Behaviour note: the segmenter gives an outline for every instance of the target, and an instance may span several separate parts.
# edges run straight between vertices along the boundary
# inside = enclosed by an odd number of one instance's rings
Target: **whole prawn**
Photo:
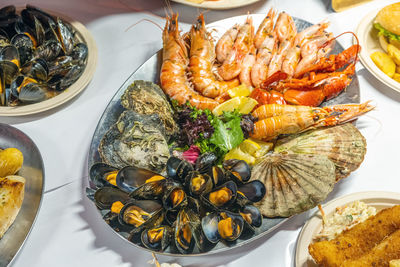
[[[274,20],[276,15],[276,11],[271,8],[261,24],[258,29],[254,39],[254,43],[257,50],[256,60],[251,71],[251,79],[254,86],[257,87],[267,78],[268,70],[268,66],[271,60],[273,54],[276,49],[276,35],[273,30],[274,26]]]
[[[210,35],[206,29],[203,13],[197,18],[197,23],[193,25],[190,31],[190,49],[189,72],[191,73],[192,83],[196,91],[201,93],[204,96],[214,98],[231,88],[239,85],[239,81],[236,79],[229,81],[223,81],[217,80],[213,72],[212,73],[213,63],[215,60],[214,45]]]
[[[218,62],[222,63],[224,62],[233,46],[239,31],[239,26],[236,24],[226,31],[218,41],[215,48],[216,55]]]
[[[165,27],[163,31],[163,62],[162,62],[160,78],[161,87],[166,94],[180,104],[184,104],[188,101],[192,105],[200,109],[214,109],[219,103],[213,99],[201,95],[192,89],[186,75],[186,71],[189,61],[187,48],[180,34],[178,26],[178,14],[174,13],[171,17],[167,17]]]
[[[259,119],[254,125],[254,130],[251,134],[252,138],[263,140],[270,140],[275,138],[282,134],[293,134],[320,127],[332,126],[350,121],[370,111],[375,108],[369,101],[361,104],[348,104],[318,108],[302,106],[293,106],[273,104],[274,105],[265,105],[258,108],[251,114]]]
[[[254,29],[252,19],[249,15],[244,24],[240,26],[238,34],[234,44],[226,59],[223,61],[222,65],[218,68],[218,72],[221,77],[225,80],[230,80],[238,76],[242,69],[242,63],[247,54],[251,52],[253,45],[253,41]]]

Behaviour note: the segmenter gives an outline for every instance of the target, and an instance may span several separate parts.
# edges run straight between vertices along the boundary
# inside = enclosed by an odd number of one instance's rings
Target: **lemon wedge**
[[[245,97],[249,96],[251,92],[251,88],[246,86],[245,84],[242,84],[238,86],[230,89],[227,92],[228,94],[231,98],[238,97],[242,96]]]
[[[254,164],[256,160],[254,157],[247,153],[243,152],[240,148],[241,147],[237,147],[235,148],[234,148],[227,153],[224,158],[225,160],[232,159],[237,159],[246,161],[246,163],[250,165]]]
[[[231,99],[220,104],[212,111],[214,115],[218,116],[223,114],[223,112],[234,111],[236,108],[240,113],[244,114],[247,114],[251,112],[258,103],[255,99],[247,97],[242,96],[238,96]]]
[[[261,146],[252,140],[248,139],[245,139],[239,146],[242,151],[251,155],[254,156],[254,155],[261,147]]]
[[[390,267],[400,267],[400,260],[398,259],[394,260],[391,260],[389,263]]]

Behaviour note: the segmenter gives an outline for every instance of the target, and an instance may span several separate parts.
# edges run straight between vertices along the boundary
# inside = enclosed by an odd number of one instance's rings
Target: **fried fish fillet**
[[[400,205],[398,205],[381,211],[374,216],[348,230],[343,232],[334,239],[329,241],[323,241],[314,243],[309,245],[309,253],[317,263],[323,266],[340,266],[347,260],[352,260],[360,257],[375,247],[375,246],[383,241],[385,237],[389,236],[400,228]]]
[[[386,238],[380,243],[367,253],[359,258],[352,260],[345,261],[341,266],[344,267],[352,267],[375,266],[389,266],[389,261],[391,260],[400,258],[400,230],[397,230]]]

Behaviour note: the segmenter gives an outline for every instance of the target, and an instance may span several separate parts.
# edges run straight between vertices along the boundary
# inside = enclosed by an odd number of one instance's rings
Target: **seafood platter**
[[[17,8],[12,5],[0,9],[0,116],[15,116],[31,114],[48,110],[64,103],[80,93],[88,84],[94,74],[97,58],[97,50],[93,38],[86,28],[80,23],[56,14],[44,11],[29,4],[22,8]]]
[[[2,200],[0,204],[0,266],[6,266],[11,263],[14,257],[18,252],[27,238],[34,223],[41,204],[42,197],[44,189],[44,166],[41,155],[38,149],[31,139],[19,130],[11,126],[0,123],[0,196]]]
[[[267,15],[250,15],[235,17],[206,26],[204,15],[200,15],[188,33],[180,33],[177,13],[167,17],[162,37],[163,49],[147,61],[126,80],[105,109],[93,136],[88,161],[90,187],[85,191],[98,209],[104,221],[119,235],[133,245],[150,251],[172,256],[189,255],[208,255],[242,247],[264,237],[290,217],[315,207],[325,200],[336,184],[360,167],[366,152],[366,141],[357,128],[349,122],[375,108],[368,102],[359,104],[359,85],[354,71],[360,49],[358,43],[344,50],[336,41],[337,37],[327,31],[328,21],[314,25],[270,8]],[[221,25],[225,30],[213,34]]]

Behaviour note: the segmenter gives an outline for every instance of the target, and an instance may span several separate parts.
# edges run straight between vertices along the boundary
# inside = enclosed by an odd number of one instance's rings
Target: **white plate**
[[[365,192],[360,192],[344,196],[333,200],[322,206],[327,216],[332,215],[337,207],[345,205],[358,200],[376,208],[377,211],[397,205],[400,205],[400,193],[375,191],[369,191]],[[300,233],[297,241],[295,261],[295,266],[300,267],[316,267],[317,265],[313,260],[311,256],[308,252],[308,246],[312,241],[314,236],[320,232],[322,228],[322,219],[318,210],[307,222],[302,229]]]
[[[379,51],[384,52],[381,48],[377,35],[377,30],[372,26],[376,16],[380,9],[376,9],[365,16],[361,21],[358,26],[356,30],[356,35],[358,36],[360,44],[362,48],[360,54],[360,60],[366,69],[370,72],[379,80],[383,83],[396,91],[400,92],[400,83],[392,79],[379,69],[371,59],[370,56],[373,52]]]
[[[226,0],[210,1],[206,0],[203,2],[199,4],[188,0],[171,0],[178,3],[180,3],[196,7],[211,9],[219,9],[221,10],[226,9],[230,9],[248,5],[252,4],[261,0]]]

